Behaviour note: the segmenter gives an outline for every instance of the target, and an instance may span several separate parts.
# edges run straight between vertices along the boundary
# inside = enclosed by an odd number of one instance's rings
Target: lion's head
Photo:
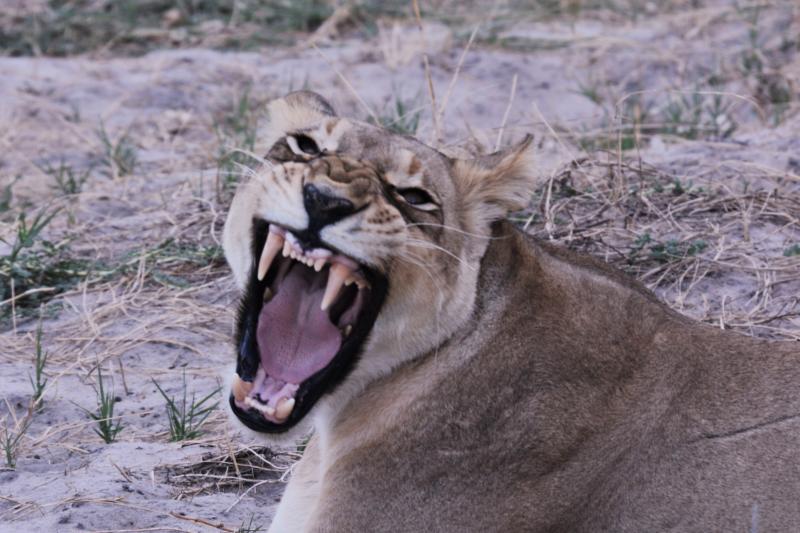
[[[528,138],[510,150],[470,160],[454,160],[412,138],[394,134],[376,126],[336,116],[331,106],[317,94],[302,90],[271,103],[266,143],[271,146],[262,167],[241,185],[232,204],[224,232],[224,251],[242,293],[236,333],[237,365],[229,402],[235,415],[249,428],[262,433],[284,433],[306,418],[311,411],[333,415],[364,386],[400,365],[434,349],[465,323],[473,310],[480,262],[488,243],[491,223],[528,203],[532,178]]]

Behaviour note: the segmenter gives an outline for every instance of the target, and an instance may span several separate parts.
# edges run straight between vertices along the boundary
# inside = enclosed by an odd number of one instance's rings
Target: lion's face
[[[229,401],[234,413],[247,427],[260,432],[284,432],[302,420],[316,404],[338,407],[368,382],[390,372],[394,367],[433,349],[466,321],[472,311],[481,257],[487,246],[490,222],[525,204],[530,177],[527,171],[526,142],[506,154],[494,154],[479,161],[455,161],[418,142],[357,121],[336,117],[328,103],[314,93],[298,92],[270,104],[269,152],[264,165],[237,191],[224,231],[225,253],[242,293],[236,333],[237,367]]]

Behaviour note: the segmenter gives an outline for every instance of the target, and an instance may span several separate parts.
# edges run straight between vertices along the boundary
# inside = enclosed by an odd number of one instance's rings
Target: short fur
[[[337,157],[348,157],[375,170],[355,195],[355,184],[312,173],[306,163],[279,163],[261,170],[236,196],[225,230],[225,251],[237,280],[244,280],[251,265],[248,236],[253,215],[301,227],[306,217],[297,195],[302,183],[316,179],[368,208],[323,232],[323,239],[386,274],[390,284],[387,300],[352,374],[319,402],[307,417],[315,433],[287,488],[270,532],[435,531],[617,531],[800,531],[800,355],[798,344],[761,341],[698,323],[673,312],[638,283],[599,262],[529,238],[501,218],[524,203],[532,182],[528,141],[505,153],[471,161],[453,161],[420,143],[367,125],[336,117],[320,97],[304,93],[273,105],[273,109],[296,109],[281,119],[290,129],[271,133],[277,143],[284,135],[302,130]],[[424,187],[442,206],[431,215],[387,199],[387,189],[406,185]]]

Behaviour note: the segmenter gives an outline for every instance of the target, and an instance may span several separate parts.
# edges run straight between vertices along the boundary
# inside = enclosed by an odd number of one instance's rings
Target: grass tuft
[[[97,426],[94,430],[97,435],[107,444],[111,444],[116,440],[117,436],[124,428],[120,420],[114,421],[114,407],[116,400],[113,391],[109,392],[106,390],[102,374],[102,370],[99,365],[97,371],[98,375],[96,391],[97,399],[97,406],[96,411],[91,411],[78,405],[90,418],[96,422]]]
[[[197,438],[203,434],[201,427],[208,417],[218,405],[218,401],[209,404],[211,398],[219,392],[222,388],[217,388],[200,400],[196,400],[195,392],[193,393],[190,402],[187,398],[187,392],[186,375],[183,371],[182,396],[179,402],[174,397],[168,396],[157,381],[152,380],[166,402],[166,408],[169,424],[170,440],[175,442]]]
[[[378,116],[378,125],[383,127],[395,133],[414,136],[418,129],[423,108],[419,94],[413,98],[403,99],[396,91],[388,110]]]
[[[708,140],[719,141],[729,139],[739,126],[733,117],[733,101],[720,94],[713,94],[713,88],[698,88],[694,91],[680,92],[668,92],[665,99],[661,93],[655,98],[647,98],[642,94],[634,93],[621,101],[619,107],[615,109],[615,104],[603,99],[597,87],[580,85],[577,92],[604,110],[599,133],[581,136],[578,140],[579,146],[589,153],[602,150],[613,151],[619,149],[626,151],[635,149],[656,136],[669,136],[692,140]]]
[[[43,406],[43,395],[48,381],[44,374],[44,370],[46,366],[49,353],[43,350],[41,341],[42,331],[41,319],[37,327],[35,345],[34,370],[34,376],[28,376],[33,389],[32,401],[36,409],[40,410]]]
[[[5,465],[8,468],[12,469],[16,468],[18,456],[22,439],[30,427],[33,419],[34,407],[33,403],[30,404],[24,417],[18,418],[10,403],[6,399],[6,403],[9,413],[3,420],[2,435],[0,435],[0,445],[3,449]]]
[[[42,170],[52,178],[54,182],[51,187],[55,190],[65,195],[75,195],[80,193],[89,177],[92,169],[89,168],[82,172],[76,171],[62,159],[57,167],[49,165],[42,167]]]
[[[57,214],[60,209],[57,208],[52,211],[48,212],[48,208],[43,208],[36,214],[31,222],[28,222],[27,217],[25,212],[20,213],[18,218],[17,233],[16,238],[13,244],[6,242],[11,245],[11,252],[6,256],[9,263],[14,264],[19,258],[24,249],[33,247],[41,233]]]
[[[238,529],[237,527],[236,533],[257,533],[265,530],[265,526],[262,524],[254,525],[255,514],[251,514],[247,522],[242,522],[242,524]]]
[[[17,216],[15,236],[13,242],[0,239],[8,245],[8,252],[0,257],[0,302],[9,303],[13,298],[15,310],[29,314],[36,310],[40,304],[57,294],[74,287],[76,283],[88,275],[90,262],[72,257],[69,248],[69,240],[65,239],[58,242],[53,242],[43,237],[43,232],[59,212],[60,208],[43,207],[31,217],[24,211]],[[0,307],[0,318],[7,318],[13,306],[5,305]]]
[[[0,190],[0,214],[7,213],[11,208],[13,197],[13,187],[20,178],[21,180],[21,176],[16,176],[12,181]]]
[[[97,131],[97,135],[104,149],[104,164],[109,167],[112,177],[122,177],[133,173],[138,159],[136,148],[127,132],[123,134],[116,140],[112,140],[107,131],[102,123]]]
[[[800,244],[793,244],[793,245],[789,247],[784,250],[783,254],[785,257],[800,256]]]

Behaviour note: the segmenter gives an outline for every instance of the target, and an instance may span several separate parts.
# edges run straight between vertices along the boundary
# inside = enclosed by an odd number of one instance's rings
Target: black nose
[[[325,226],[333,223],[355,212],[356,210],[352,202],[344,198],[332,195],[322,191],[316,186],[312,184],[306,184],[303,188],[303,195],[304,205],[309,217],[309,229],[318,230]]]

